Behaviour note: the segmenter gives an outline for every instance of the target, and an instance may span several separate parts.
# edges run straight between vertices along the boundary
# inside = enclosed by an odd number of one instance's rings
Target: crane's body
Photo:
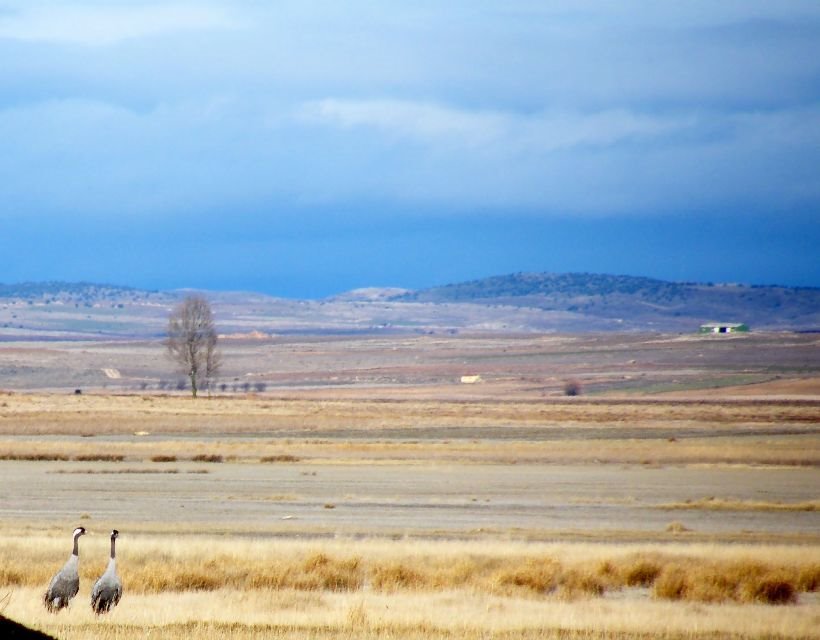
[[[118,530],[113,530],[111,534],[111,545],[110,558],[106,570],[93,586],[91,594],[91,605],[94,612],[98,615],[110,611],[120,600],[122,593],[122,582],[117,574],[116,565],[115,541],[119,534]]]
[[[62,568],[53,577],[43,598],[46,608],[51,612],[56,612],[68,606],[71,600],[79,592],[79,575],[78,538],[86,533],[84,527],[79,527],[74,530],[73,537],[73,552]]]

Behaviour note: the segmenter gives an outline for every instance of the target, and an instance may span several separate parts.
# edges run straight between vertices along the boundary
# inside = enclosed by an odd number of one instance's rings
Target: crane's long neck
[[[72,555],[74,556],[78,556],[78,543],[79,535],[75,535],[73,539],[73,548]]]
[[[115,560],[115,542],[116,538],[112,536],[110,542],[110,558],[111,560]]]

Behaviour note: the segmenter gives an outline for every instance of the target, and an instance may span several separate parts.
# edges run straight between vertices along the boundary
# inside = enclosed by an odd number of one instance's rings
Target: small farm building
[[[749,332],[749,327],[743,323],[727,323],[711,322],[700,325],[700,333],[714,333],[721,334],[743,332]]]

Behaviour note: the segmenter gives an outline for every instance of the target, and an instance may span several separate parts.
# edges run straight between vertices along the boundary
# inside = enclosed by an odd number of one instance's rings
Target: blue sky
[[[820,285],[820,2],[757,1],[613,2],[496,0],[300,2],[99,0],[83,2],[0,0],[0,282],[55,279],[103,281],[152,288],[245,289],[292,297],[320,297],[363,286],[421,287],[518,271],[582,271],[642,275],[666,279]]]

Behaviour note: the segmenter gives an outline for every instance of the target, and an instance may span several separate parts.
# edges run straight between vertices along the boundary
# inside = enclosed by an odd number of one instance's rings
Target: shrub
[[[21,586],[26,584],[27,577],[21,569],[12,569],[5,567],[0,567],[0,584],[7,586]]]
[[[627,566],[621,569],[622,579],[623,583],[627,586],[636,587],[648,587],[652,585],[658,577],[662,570],[661,562],[645,558],[640,557]]]
[[[797,587],[800,591],[811,592],[816,592],[820,586],[820,563],[812,563],[812,564],[801,569],[798,574],[797,581]]]
[[[192,461],[197,462],[223,463],[223,456],[216,454],[207,455],[209,454],[200,454],[192,457]]]
[[[355,558],[340,560],[332,558],[322,553],[316,553],[306,558],[302,567],[303,571],[300,584],[296,588],[323,589],[335,591],[348,591],[360,588],[363,582],[363,573],[361,569],[361,563],[359,558]]]
[[[668,524],[665,530],[669,533],[686,533],[692,530],[685,526],[682,522],[678,521],[673,521]]]
[[[394,562],[375,567],[372,571],[370,576],[372,585],[375,589],[385,591],[391,592],[403,589],[420,589],[427,586],[427,581],[424,576],[420,572],[404,563],[400,562]]]
[[[124,459],[124,455],[114,454],[83,454],[75,456],[75,461],[82,461],[86,462],[97,461],[122,462]]]
[[[655,582],[653,588],[653,595],[658,598],[673,600],[681,600],[686,598],[688,592],[688,588],[685,569],[680,564],[669,564],[662,569]]]
[[[215,590],[223,586],[220,578],[211,572],[190,570],[177,574],[173,584],[173,588],[178,591],[210,591]]]
[[[744,585],[742,594],[745,601],[752,601],[767,604],[788,604],[796,602],[797,598],[797,593],[794,585],[784,576],[771,575],[763,577],[759,580]]]
[[[301,460],[296,456],[288,454],[277,454],[279,455],[265,456],[260,458],[260,462],[264,463],[277,462],[297,462]]]
[[[563,572],[559,577],[561,594],[566,597],[572,598],[579,596],[599,596],[603,594],[605,590],[605,584],[600,575],[593,571],[586,570],[582,568],[574,568]]]
[[[688,563],[676,563],[665,566],[654,584],[654,595],[660,598],[701,602],[756,602],[770,604],[785,604],[795,602],[797,591],[794,580],[782,569],[776,570],[756,562],[740,561],[729,563],[705,563],[692,561]]]
[[[30,454],[21,454],[8,453],[0,455],[0,460],[29,461],[65,461],[69,460],[68,456],[61,454],[50,454],[46,453]]]
[[[495,583],[502,587],[519,589],[541,594],[548,593],[555,590],[559,583],[560,565],[552,559],[543,559],[541,560],[528,560],[523,565],[509,569],[499,571],[495,577]]]
[[[568,380],[564,382],[563,391],[565,396],[576,396],[581,394],[581,383],[577,380]]]

